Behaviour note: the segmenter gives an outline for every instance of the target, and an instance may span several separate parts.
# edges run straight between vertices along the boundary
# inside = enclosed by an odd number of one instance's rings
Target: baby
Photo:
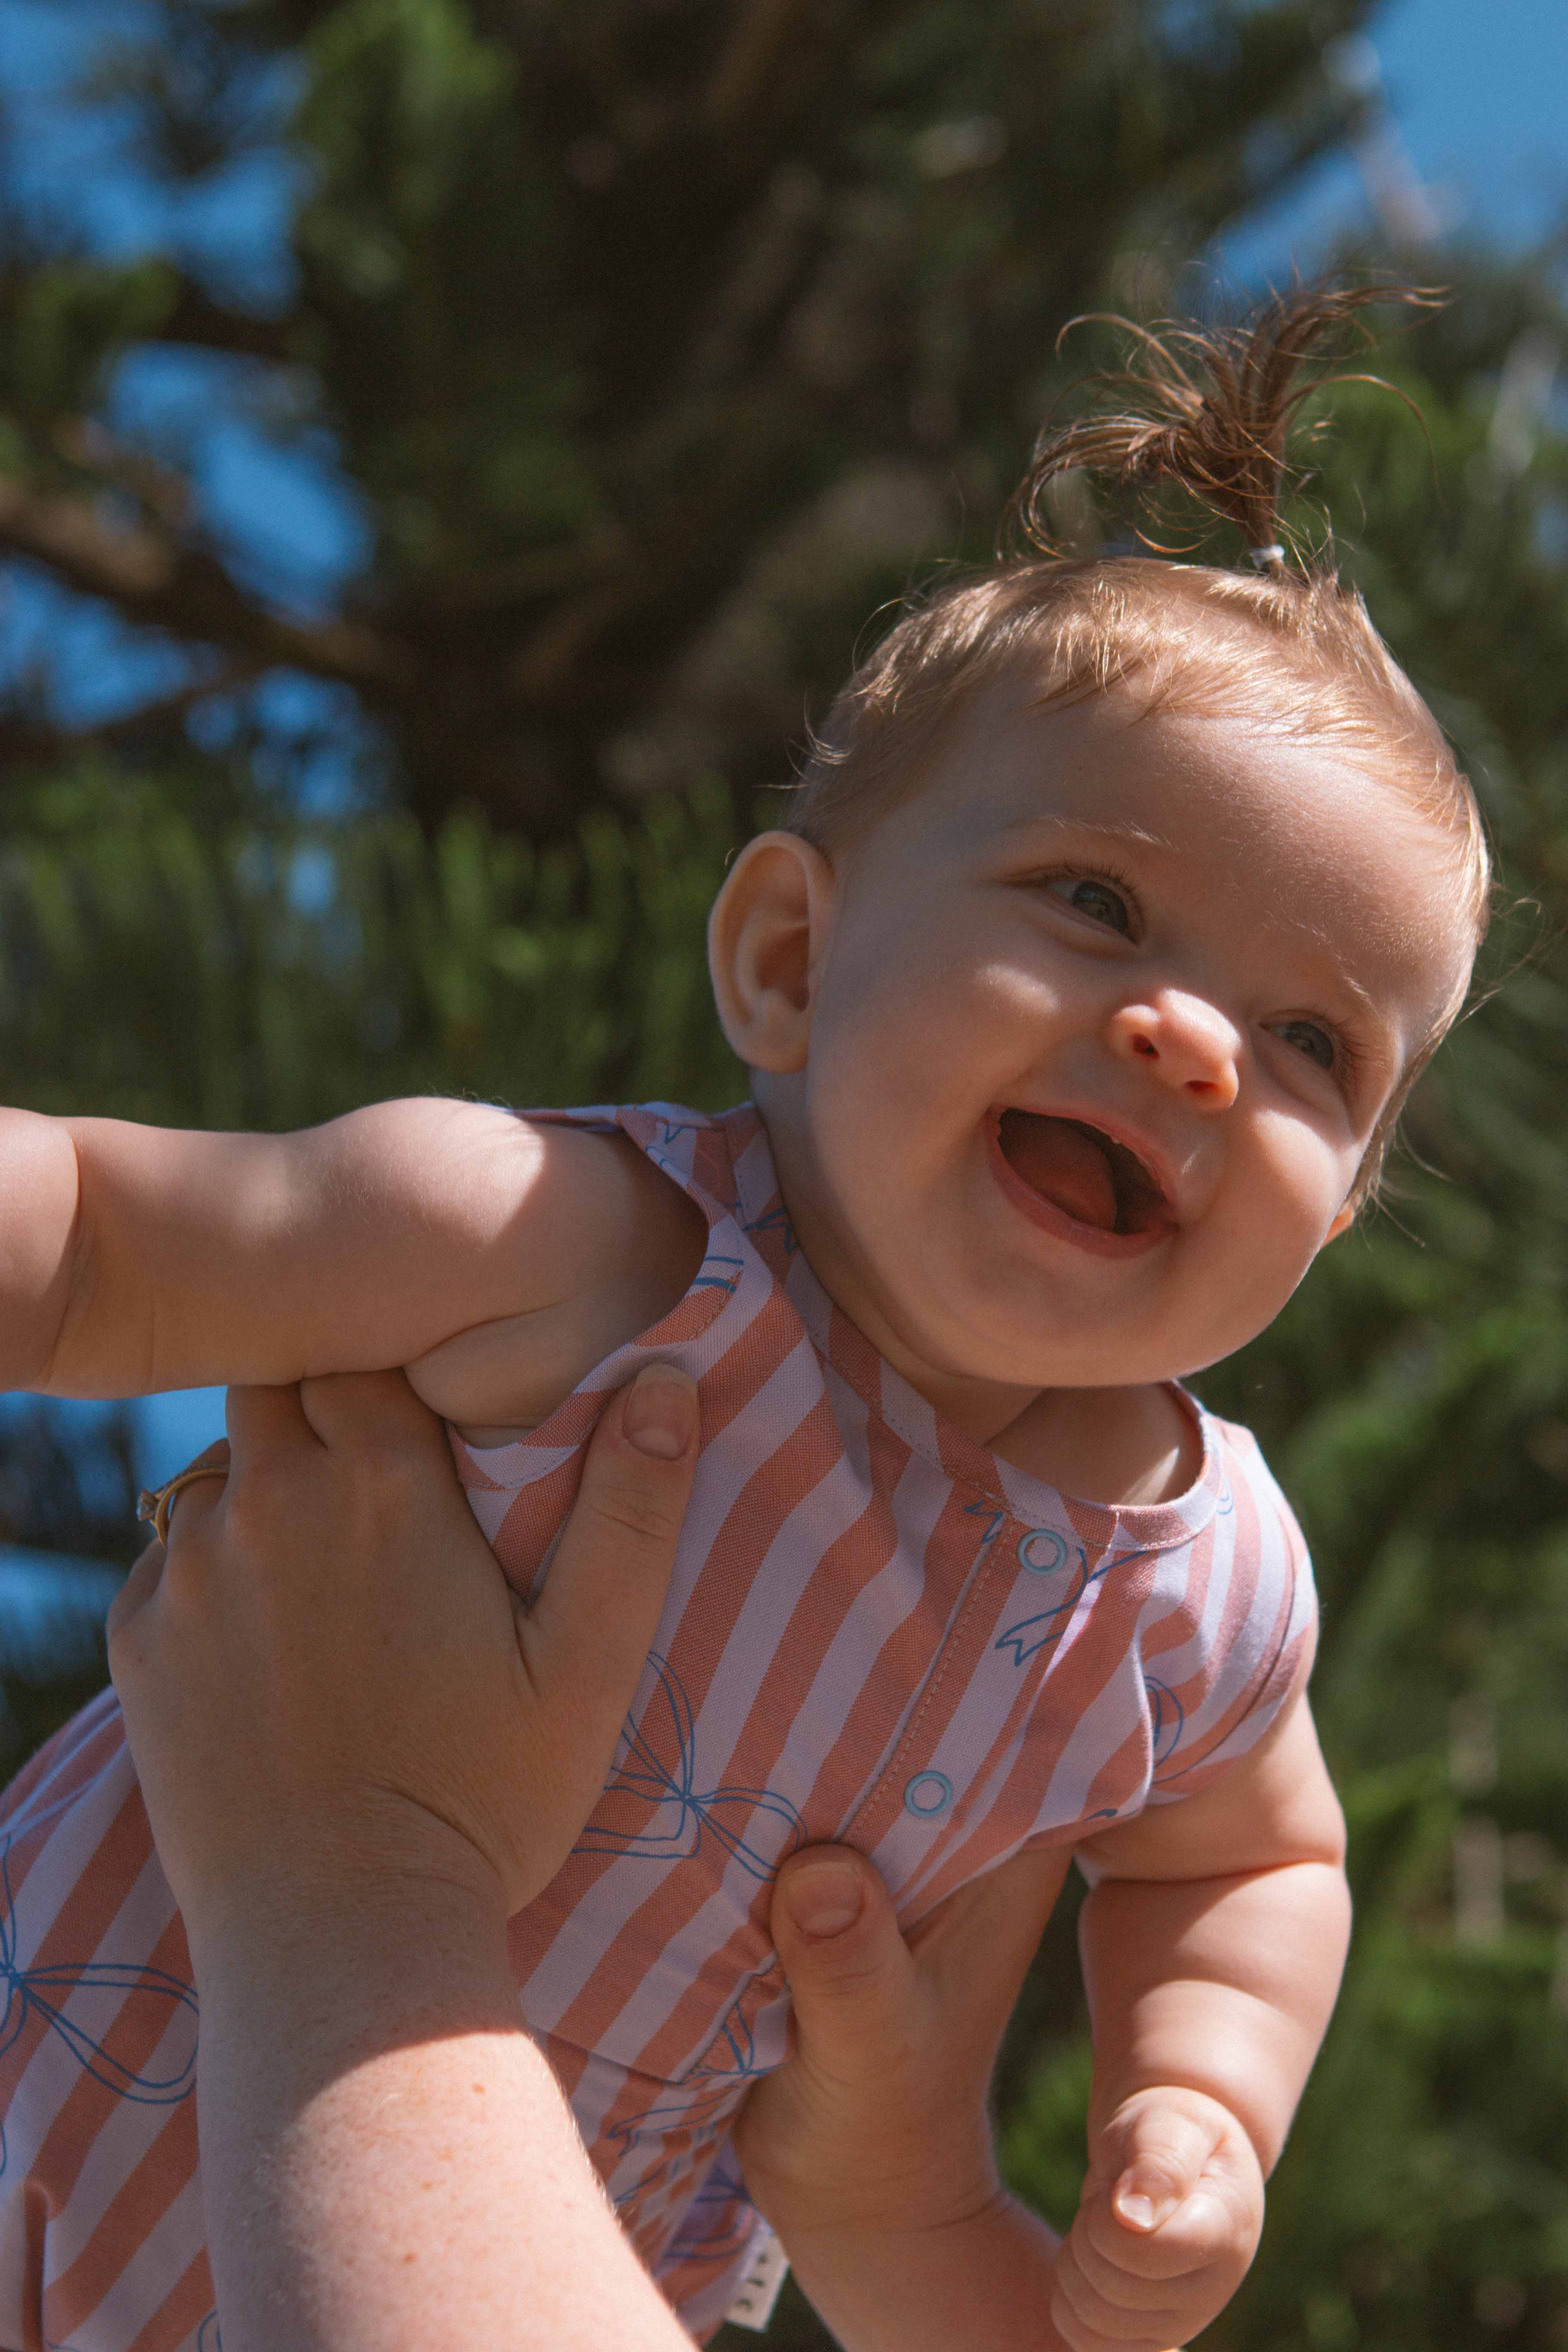
[[[724,1030],[752,1074],[753,1103],[715,1118],[668,1107],[531,1115],[437,1099],[380,1105],[300,1136],[205,1136],[9,1112],[0,1121],[0,1385],[95,1396],[397,1366],[447,1420],[474,1510],[518,1591],[538,1590],[604,1398],[652,1356],[696,1375],[705,1444],[668,1603],[605,1792],[568,1868],[513,1927],[520,1996],[636,2242],[695,2333],[711,2333],[761,2240],[730,2136],[749,2085],[785,2056],[789,1992],[767,1929],[772,1874],[800,1843],[842,1839],[871,1855],[911,1927],[962,1885],[1032,1848],[1077,1856],[1090,1880],[1084,1948],[1097,2034],[1089,2174],[1078,2220],[1016,2339],[1095,2347],[1184,2342],[1211,2319],[1251,2259],[1270,2168],[1333,2000],[1346,1935],[1341,1826],[1304,1698],[1315,1617],[1303,1544],[1254,1445],[1176,1384],[1260,1332],[1370,1192],[1402,1098],[1461,1004],[1486,915],[1488,868],[1475,803],[1431,716],[1331,574],[1291,568],[1276,541],[1283,442],[1297,364],[1356,298],[1298,297],[1205,352],[1196,335],[1145,345],[1144,408],[1047,443],[1024,496],[1084,458],[1203,489],[1252,550],[1242,573],[1131,557],[1005,562],[905,618],[840,697],[788,818],[737,857],[712,914],[710,963]],[[35,1759],[0,1814],[7,2017],[1,2057],[0,2341],[106,2352],[216,2346],[196,2169],[189,1964],[109,1696]]]

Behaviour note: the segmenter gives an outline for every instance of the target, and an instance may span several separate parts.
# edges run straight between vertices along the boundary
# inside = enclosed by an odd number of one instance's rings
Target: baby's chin
[[[1112,1334],[1087,1340],[1080,1335],[1066,1335],[1061,1345],[1050,1349],[1021,1348],[1005,1359],[1016,1370],[1003,1371],[1003,1356],[996,1350],[976,1349],[972,1360],[973,1376],[981,1380],[1003,1380],[1041,1392],[1052,1390],[1131,1391],[1192,1381],[1238,1352],[1267,1327],[1267,1321],[1219,1335],[1211,1328],[1196,1333],[1131,1334],[1125,1346],[1118,1346]]]
[[[1139,1391],[1189,1381],[1237,1353],[1273,1322],[1297,1285],[1282,1282],[1246,1301],[1229,1302],[1216,1314],[1212,1288],[1191,1316],[1149,1310],[1149,1298],[1074,1300],[1068,1313],[1050,1302],[1020,1300],[1016,1288],[993,1285],[960,1315],[904,1319],[903,1335],[913,1355],[921,1356],[946,1381],[1035,1395],[1050,1391]]]
[[[1274,1319],[1310,1265],[1272,1264],[1243,1300],[1226,1295],[1216,1265],[1186,1264],[1195,1234],[1183,1231],[1167,1244],[1120,1263],[1063,1247],[1048,1267],[999,1244],[991,1193],[983,1189],[957,1217],[918,1201],[909,1224],[918,1240],[912,1248],[885,1216],[867,1221],[854,1214],[865,1202],[837,1200],[827,1230],[840,1246],[829,1255],[805,1245],[814,1270],[850,1321],[939,1413],[967,1423],[985,1416],[987,1394],[995,1405],[1056,1390],[1142,1390],[1187,1379],[1241,1349]]]
[[[1183,1379],[1215,1359],[1154,1344],[1134,1333],[1120,1347],[1104,1333],[1090,1336],[1068,1327],[1050,1335],[1044,1344],[1037,1322],[1010,1331],[989,1328],[922,1332],[908,1320],[900,1332],[911,1364],[928,1372],[942,1387],[972,1386],[975,1391],[1009,1391],[1026,1398],[1050,1391],[1115,1391],[1160,1387]],[[905,1370],[914,1387],[925,1386],[917,1371]]]

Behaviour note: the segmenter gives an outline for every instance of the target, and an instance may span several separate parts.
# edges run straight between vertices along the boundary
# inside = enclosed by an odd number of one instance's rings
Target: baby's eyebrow
[[[1168,851],[1177,846],[1173,840],[1132,822],[1108,823],[1089,818],[1041,812],[1014,820],[1005,828],[1008,836],[1028,836],[1043,832],[1056,834],[1069,833],[1076,836],[1088,835]]]
[[[1386,1022],[1386,1007],[1345,963],[1333,940],[1321,926],[1298,916],[1291,927],[1321,951],[1329,970],[1331,984],[1354,1003],[1359,1013],[1369,1022]]]
[[[1385,1009],[1368,989],[1337,961],[1334,967],[1334,977],[1338,985],[1368,1020],[1378,1020],[1384,1016]]]

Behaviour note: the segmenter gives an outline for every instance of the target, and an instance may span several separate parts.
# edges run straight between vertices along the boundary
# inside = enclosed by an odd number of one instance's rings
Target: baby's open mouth
[[[1022,1181],[1066,1215],[1107,1233],[1135,1235],[1172,1223],[1170,1206],[1159,1184],[1135,1153],[1093,1126],[1076,1120],[1010,1109],[1001,1112],[997,1141],[1005,1160]]]

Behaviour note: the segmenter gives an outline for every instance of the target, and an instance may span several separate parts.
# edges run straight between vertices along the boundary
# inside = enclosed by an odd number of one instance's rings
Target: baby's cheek
[[[1201,1236],[1189,1233],[1179,1237],[1176,1246],[1184,1255],[1178,1297],[1169,1301],[1164,1325],[1174,1377],[1194,1373],[1238,1351],[1275,1321],[1318,1255],[1315,1234],[1300,1234],[1288,1246],[1277,1231],[1261,1230],[1253,1223],[1217,1224]]]
[[[1287,1297],[1331,1234],[1355,1185],[1363,1148],[1359,1139],[1325,1135],[1307,1120],[1282,1118],[1259,1122],[1258,1151],[1238,1159],[1228,1186],[1231,1217],[1240,1228],[1249,1251],[1271,1269],[1270,1281]]]

